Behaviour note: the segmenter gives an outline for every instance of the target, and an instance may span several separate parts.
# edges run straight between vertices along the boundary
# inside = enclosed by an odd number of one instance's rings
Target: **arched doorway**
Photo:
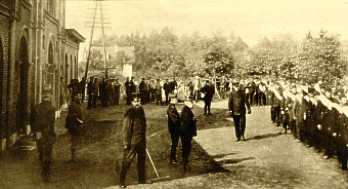
[[[29,71],[28,50],[28,45],[27,41],[25,37],[22,37],[20,41],[18,62],[17,60],[16,62],[15,71],[15,82],[16,80],[15,94],[17,98],[16,103],[16,121],[17,131],[22,132],[23,132],[25,127],[26,121],[30,120],[29,119],[28,114],[29,116],[29,112],[28,108],[29,108],[28,100],[29,86],[28,88],[29,82],[28,80],[29,76]]]

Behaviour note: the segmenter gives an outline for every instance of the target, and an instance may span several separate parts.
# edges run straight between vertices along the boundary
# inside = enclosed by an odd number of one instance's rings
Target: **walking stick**
[[[161,181],[166,180],[170,178],[169,176],[164,177],[160,177],[160,176],[156,167],[149,152],[147,148],[146,149],[146,153],[150,161],[152,167],[153,167],[155,174],[157,178],[151,180],[154,181]]]

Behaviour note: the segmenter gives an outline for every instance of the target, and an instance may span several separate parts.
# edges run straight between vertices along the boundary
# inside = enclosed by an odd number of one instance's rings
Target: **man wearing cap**
[[[180,130],[181,136],[182,150],[182,154],[184,170],[185,171],[188,169],[189,157],[192,147],[192,138],[197,135],[196,120],[196,119],[192,111],[193,105],[191,101],[185,101],[181,113],[181,126]]]
[[[44,181],[48,183],[50,176],[50,171],[52,160],[52,153],[53,145],[56,139],[56,135],[54,126],[55,120],[55,109],[52,104],[49,90],[44,90],[43,99],[41,103],[35,106],[31,115],[31,125],[37,141],[37,146],[39,155],[39,159],[41,168],[41,174]]]
[[[120,175],[120,187],[126,187],[125,182],[127,173],[130,166],[136,155],[137,157],[138,181],[141,184],[145,183],[146,179],[145,171],[146,149],[146,127],[147,127],[145,115],[144,110],[141,105],[139,97],[136,93],[132,101],[132,105],[125,113],[124,117],[122,133],[124,150],[122,165]]]
[[[204,95],[203,99],[205,104],[204,107],[204,114],[207,115],[211,115],[210,109],[212,100],[214,95],[215,91],[214,87],[209,83],[209,80],[206,80],[204,87],[201,90],[201,91]]]
[[[171,146],[170,163],[172,164],[176,164],[177,162],[176,155],[176,151],[179,140],[180,134],[180,116],[176,108],[177,99],[174,97],[172,97],[170,103],[167,110],[168,122],[168,128],[171,138],[172,143]]]
[[[233,84],[232,90],[229,96],[228,106],[233,118],[235,126],[235,132],[237,139],[237,141],[244,140],[245,140],[244,134],[246,125],[246,116],[245,118],[246,111],[246,107],[248,110],[248,114],[252,113],[251,112],[250,105],[247,99],[246,98],[245,93],[244,91],[240,89],[238,80],[233,80],[232,84]]]

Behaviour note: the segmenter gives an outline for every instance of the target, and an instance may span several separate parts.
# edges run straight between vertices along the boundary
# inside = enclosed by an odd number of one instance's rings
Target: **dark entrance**
[[[22,37],[20,41],[19,52],[19,57],[17,62],[16,60],[15,73],[15,83],[16,81],[15,94],[17,99],[16,104],[16,121],[17,131],[21,133],[25,131],[25,126],[29,118],[28,100],[29,84],[28,80],[29,74],[28,50],[28,46],[27,41],[25,37]]]

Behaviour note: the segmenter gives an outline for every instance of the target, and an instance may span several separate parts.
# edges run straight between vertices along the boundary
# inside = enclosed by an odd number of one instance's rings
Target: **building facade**
[[[52,95],[54,104],[58,111],[62,105],[67,100],[61,96],[66,96],[66,90],[61,90],[66,87],[67,82],[72,78],[77,78],[77,75],[72,70],[70,77],[66,77],[65,73],[67,69],[71,69],[77,66],[78,59],[79,43],[85,39],[74,30],[67,30],[65,27],[65,0],[0,0],[0,108],[1,112],[0,117],[0,127],[1,151],[10,146],[22,135],[28,132],[31,108],[36,104],[41,102],[41,96],[43,87],[50,88]],[[65,58],[71,56],[71,60]]]

